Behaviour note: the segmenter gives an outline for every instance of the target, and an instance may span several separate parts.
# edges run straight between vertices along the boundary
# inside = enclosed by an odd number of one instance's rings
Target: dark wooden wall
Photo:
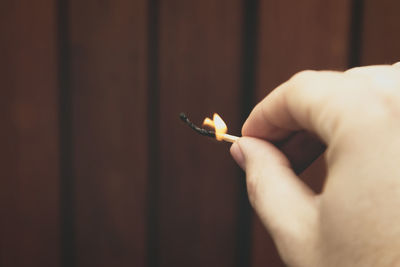
[[[179,111],[186,111],[195,123],[217,111],[224,118],[233,134],[239,134],[241,126],[253,105],[294,73],[303,69],[341,69],[364,64],[392,63],[400,60],[400,2],[395,0],[306,0],[302,1],[186,0],[83,0],[1,0],[0,5],[0,97],[1,139],[0,222],[0,266],[249,266],[283,266],[267,233],[251,210],[247,198],[243,174],[229,156],[229,145],[208,140],[191,132],[178,119]],[[316,189],[320,188],[324,171],[323,160],[319,160],[301,176]]]

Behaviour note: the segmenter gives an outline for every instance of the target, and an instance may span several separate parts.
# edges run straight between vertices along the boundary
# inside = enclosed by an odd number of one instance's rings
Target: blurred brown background
[[[283,266],[268,235],[252,212],[247,200],[243,174],[230,158],[228,144],[218,143],[195,134],[179,121],[178,113],[185,110],[195,123],[217,111],[225,120],[232,134],[239,134],[241,126],[253,105],[277,85],[301,69],[344,69],[358,65],[400,61],[400,2],[396,0],[315,0],[293,1],[269,0],[44,0],[26,1],[2,0],[0,4],[0,115],[2,126],[0,132],[1,179],[0,184],[0,266],[239,266]],[[321,163],[306,171],[303,177],[316,187],[320,186],[324,168]]]

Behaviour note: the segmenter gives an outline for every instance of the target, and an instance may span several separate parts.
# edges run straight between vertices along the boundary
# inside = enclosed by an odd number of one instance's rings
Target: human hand
[[[246,173],[247,186],[250,202],[273,238],[284,262],[290,266],[400,266],[400,63],[391,66],[370,66],[351,69],[345,72],[321,71],[307,71],[299,73],[273,91],[256,106],[245,123],[242,130],[243,137],[231,146],[231,154]],[[301,181],[294,171],[287,155],[280,149],[271,143],[289,139],[295,133],[303,130],[314,134],[327,146],[326,155],[327,175],[322,193],[317,195]],[[303,144],[298,152],[302,154],[306,161],[312,153]]]

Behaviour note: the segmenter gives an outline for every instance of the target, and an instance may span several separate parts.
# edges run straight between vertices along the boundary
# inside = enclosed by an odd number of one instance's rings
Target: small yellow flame
[[[209,119],[211,118],[206,117],[203,123],[203,125],[206,125],[214,128],[215,130],[216,139],[220,141],[224,140],[223,139],[223,135],[227,133],[227,127],[225,123],[220,116],[216,113],[214,113],[213,116],[213,120]]]

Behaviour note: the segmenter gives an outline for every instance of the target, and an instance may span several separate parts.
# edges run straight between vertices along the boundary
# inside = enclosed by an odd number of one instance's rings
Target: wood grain
[[[364,6],[362,39],[361,46],[361,65],[380,64],[392,64],[400,60],[400,23],[398,22],[399,18],[400,2],[391,0],[374,1],[372,0],[365,0]]]
[[[346,69],[349,63],[358,65],[392,63],[400,60],[400,24],[397,19],[400,2],[391,0],[356,0],[360,5],[360,28],[352,27],[352,1],[341,0],[269,1],[252,1],[246,14],[246,3],[238,0],[222,1],[149,0],[126,1],[120,0],[22,1],[2,0],[0,4],[0,113],[1,129],[0,244],[0,266],[9,266],[116,266],[241,266],[247,263],[244,249],[252,248],[250,266],[283,266],[273,243],[258,218],[253,219],[252,244],[238,244],[246,239],[248,218],[243,218],[243,174],[229,156],[229,144],[216,142],[191,131],[177,117],[184,110],[192,121],[200,124],[205,116],[218,112],[227,123],[231,134],[240,135],[243,114],[253,96],[257,102],[296,72],[305,69]],[[325,171],[322,157],[300,176],[308,184],[318,192],[321,188]],[[71,159],[71,188],[60,191],[60,160]],[[258,24],[254,32],[249,28],[258,22],[247,18],[259,4]],[[60,207],[63,191],[71,202],[68,211]],[[71,121],[63,124],[59,111],[71,113]],[[259,34],[255,58],[251,51],[255,32]],[[73,235],[66,247],[60,234],[69,232]],[[58,106],[64,91],[70,98],[63,107]],[[60,221],[71,215],[68,232]],[[61,13],[66,15],[64,28],[57,24]],[[256,90],[252,92],[253,68],[256,72]],[[69,52],[59,57],[60,45]],[[67,156],[60,145],[71,146]],[[351,33],[355,29],[363,31],[354,38]],[[62,254],[68,262],[59,255],[62,249],[72,249]],[[72,131],[63,134],[62,125]],[[65,43],[56,43],[61,34]],[[67,8],[57,14],[57,8]]]
[[[237,0],[231,1],[215,1],[211,0],[195,1],[174,0],[160,2],[159,76],[160,80],[160,137],[159,216],[158,224],[159,240],[159,266],[235,266],[237,242],[236,235],[239,230],[237,224],[240,179],[238,175],[239,171],[229,154],[229,145],[198,135],[181,122],[178,116],[181,111],[185,111],[193,122],[201,124],[205,116],[212,116],[213,112],[218,112],[226,122],[232,134],[240,134],[240,116],[241,48],[242,2]]]
[[[283,1],[260,1],[260,15],[256,96],[258,102],[265,97],[271,90],[297,72],[304,69],[345,69],[348,61],[349,29],[351,9],[350,11],[350,1],[338,0],[325,1],[311,0],[290,3]],[[252,266],[284,266],[278,256],[271,240],[266,234],[257,218],[253,227],[253,243]],[[303,177],[316,190],[321,187],[321,179],[324,175],[323,159],[318,161]]]
[[[70,23],[71,79],[73,110],[73,130],[76,207],[76,266],[146,266],[146,213],[147,172],[148,168],[147,131],[147,35],[147,1],[70,1]]]
[[[3,126],[0,132],[1,148],[0,154],[1,168],[0,205],[1,209],[0,232],[1,236],[0,251],[0,266],[60,266],[59,205],[59,157],[58,138],[57,45],[54,1],[45,0],[16,2],[7,0],[0,3],[0,56],[1,60],[0,67],[0,120]]]

